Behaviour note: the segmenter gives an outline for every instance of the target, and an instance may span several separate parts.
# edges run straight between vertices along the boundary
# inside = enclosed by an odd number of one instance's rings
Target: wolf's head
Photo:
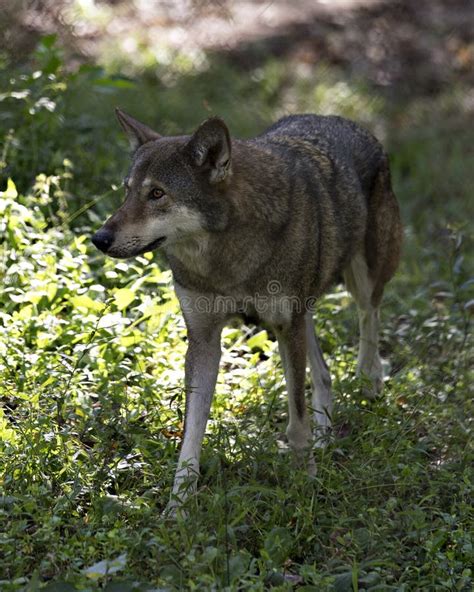
[[[129,139],[133,152],[131,167],[124,180],[125,200],[121,206],[91,238],[95,246],[112,257],[127,258],[155,249],[161,245],[171,245],[189,240],[197,240],[209,232],[223,230],[227,224],[229,204],[224,195],[230,179],[231,169],[231,139],[225,123],[220,118],[210,118],[203,123],[192,136],[163,137],[145,125],[117,109],[117,117]]]

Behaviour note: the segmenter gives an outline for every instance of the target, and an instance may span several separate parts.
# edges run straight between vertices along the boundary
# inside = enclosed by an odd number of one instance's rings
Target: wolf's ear
[[[161,136],[156,132],[144,124],[135,119],[118,108],[115,109],[116,116],[122,128],[125,132],[129,140],[132,150],[136,150],[141,145],[151,140],[159,139]]]
[[[222,181],[230,174],[231,156],[231,141],[229,131],[223,120],[217,117],[213,117],[204,121],[192,136],[185,149],[190,156],[194,164],[204,171],[208,171],[210,182],[214,184]]]

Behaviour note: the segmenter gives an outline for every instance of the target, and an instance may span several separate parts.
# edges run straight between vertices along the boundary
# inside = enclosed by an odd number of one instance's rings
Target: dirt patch
[[[109,0],[90,4],[87,12],[73,2],[25,1],[11,3],[3,45],[14,56],[27,55],[39,35],[46,32],[58,32],[68,50],[69,59],[99,60],[104,44],[114,43],[126,53],[136,45],[158,52],[165,46],[185,52],[200,50],[224,56],[243,69],[254,68],[270,57],[284,58],[294,63],[337,65],[349,75],[360,78],[395,96],[433,95],[458,82],[474,86],[474,3],[470,0],[322,0],[247,0],[243,1],[169,0],[158,2]]]

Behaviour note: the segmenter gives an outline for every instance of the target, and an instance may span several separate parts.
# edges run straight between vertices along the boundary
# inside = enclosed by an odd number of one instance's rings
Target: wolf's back
[[[309,143],[318,151],[328,156],[347,172],[352,168],[356,173],[364,193],[368,196],[376,175],[385,158],[383,148],[376,138],[366,130],[350,120],[337,116],[324,116],[305,114],[307,115],[294,115],[282,118],[265,131],[258,139],[264,142],[272,143],[276,141],[279,145],[286,144],[287,149],[291,152],[292,148],[296,148],[301,141]]]

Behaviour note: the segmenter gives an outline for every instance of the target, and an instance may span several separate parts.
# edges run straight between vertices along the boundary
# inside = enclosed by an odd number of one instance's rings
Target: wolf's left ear
[[[203,122],[193,135],[185,148],[192,160],[194,164],[203,170],[209,172],[209,181],[214,184],[222,181],[230,174],[231,156],[231,141],[229,131],[223,120],[217,117],[213,117]]]
[[[125,132],[129,140],[132,150],[136,150],[140,146],[145,143],[152,140],[159,139],[161,136],[149,127],[117,108],[115,110],[116,116],[122,128]]]

